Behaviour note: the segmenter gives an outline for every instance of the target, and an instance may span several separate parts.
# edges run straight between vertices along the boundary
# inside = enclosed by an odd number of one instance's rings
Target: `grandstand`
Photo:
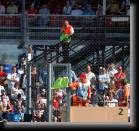
[[[75,16],[62,14],[62,10],[66,3],[66,0],[49,0],[45,2],[42,0],[35,0],[34,7],[38,10],[40,9],[39,4],[41,5],[46,4],[49,8],[51,14],[28,14],[26,11],[32,3],[34,1],[30,0],[27,1],[23,0],[21,4],[20,1],[16,0],[16,5],[18,5],[18,13],[14,14],[9,14],[5,13],[0,15],[0,44],[17,45],[19,50],[20,51],[24,50],[24,47],[31,46],[32,50],[32,58],[27,61],[27,100],[27,108],[28,112],[27,115],[31,113],[32,109],[36,108],[35,105],[35,101],[37,97],[37,92],[39,89],[33,88],[33,83],[29,81],[31,81],[31,65],[36,65],[38,69],[42,69],[45,65],[45,63],[49,64],[49,71],[54,74],[54,79],[60,73],[59,70],[64,70],[64,69],[68,70],[73,69],[78,77],[82,72],[86,72],[86,68],[88,65],[92,65],[91,67],[94,73],[98,76],[100,67],[107,67],[108,64],[115,63],[117,66],[122,65],[124,71],[128,74],[129,65],[130,49],[130,16],[126,14],[121,13],[117,14],[109,14],[109,11],[106,10],[106,6],[108,6],[108,0],[99,0],[98,3],[94,0],[93,7],[97,11],[97,4],[100,4],[102,7],[102,15],[81,15]],[[69,47],[69,63],[64,63],[62,52],[62,47],[59,40],[60,33],[60,29],[64,20],[68,20],[74,27],[75,33],[72,37]],[[66,89],[67,96],[66,100],[67,104],[66,111],[62,108],[63,113],[61,117],[56,117],[60,119],[59,121],[70,121],[69,118],[70,117],[68,113],[70,109],[70,93],[69,89]],[[52,112],[51,107],[49,101],[54,99],[51,95],[52,91],[48,90],[47,108],[46,106],[48,112],[43,121],[47,121],[51,122],[56,120],[51,120],[51,116]],[[48,23],[44,26],[39,24],[38,22],[41,18],[48,19]],[[9,0],[2,1],[2,5],[8,6]],[[46,86],[50,86],[52,81],[50,73],[48,78],[50,83]],[[83,4],[84,0],[79,0],[78,2]],[[57,11],[57,8],[61,9],[58,13],[54,13]],[[25,119],[25,121],[29,121],[28,115]],[[122,0],[127,3],[127,7],[129,5],[128,0],[126,1]],[[130,82],[129,75],[127,75],[128,82]],[[72,109],[73,113],[76,114],[76,110]],[[54,2],[58,6],[54,7]],[[52,72],[50,71],[57,70],[57,72]],[[123,1],[121,0],[116,0],[119,2]],[[34,92],[36,93],[34,96]]]

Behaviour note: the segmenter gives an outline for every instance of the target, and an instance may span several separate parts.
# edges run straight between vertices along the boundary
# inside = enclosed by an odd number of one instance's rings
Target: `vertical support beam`
[[[31,103],[31,66],[29,62],[27,62],[27,114],[30,115],[31,115],[31,106],[32,108]]]
[[[27,61],[27,113],[26,113],[28,116],[27,120],[28,119],[27,121],[31,121],[32,105],[32,102],[31,95],[32,97],[31,92],[31,66],[29,61],[31,60],[32,56],[31,51],[32,53],[31,47],[28,48]]]
[[[29,39],[27,31],[28,26],[27,22],[28,24],[27,19],[27,15],[25,11],[25,0],[22,0],[22,16],[23,14],[22,19],[22,35],[23,33],[22,38],[22,43],[23,47],[27,42],[28,44]]]
[[[67,100],[67,105],[66,114],[67,118],[66,116],[66,122],[70,122],[70,113],[71,99],[71,89],[70,88],[66,88]],[[68,77],[70,78],[71,64],[68,64],[67,68],[68,66],[67,70],[68,68]],[[69,83],[71,83],[71,79],[69,79]]]
[[[52,122],[52,94],[51,90],[52,82],[52,66],[51,62],[48,66],[48,93],[47,98],[48,96],[47,101],[47,106],[48,104],[47,111],[47,120],[48,122]]]
[[[102,14],[105,15],[106,15],[106,0],[103,0],[103,8],[102,6],[103,10]]]
[[[25,0],[22,0],[22,14],[24,14],[26,9],[25,8]]]

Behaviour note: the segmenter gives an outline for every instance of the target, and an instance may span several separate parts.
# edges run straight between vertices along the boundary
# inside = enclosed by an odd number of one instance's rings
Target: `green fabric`
[[[53,89],[59,89],[68,87],[69,82],[69,78],[67,77],[58,77],[54,82],[52,88]]]
[[[63,42],[70,42],[71,41],[71,37],[69,37],[65,34],[63,32],[60,36],[60,41]]]

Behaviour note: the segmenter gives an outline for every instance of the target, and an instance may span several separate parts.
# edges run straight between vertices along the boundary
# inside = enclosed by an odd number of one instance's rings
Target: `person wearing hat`
[[[118,71],[114,76],[115,87],[118,89],[122,87],[122,80],[125,79],[126,79],[126,75],[123,71],[123,70],[122,66],[119,66],[118,69]]]
[[[84,73],[83,72],[80,76],[80,80],[78,82],[74,82],[69,85],[69,86],[72,90],[76,90],[77,102],[79,103],[76,105],[86,106],[86,104],[90,102],[89,99],[90,101],[91,95],[90,86],[89,85],[86,78],[86,74]]]

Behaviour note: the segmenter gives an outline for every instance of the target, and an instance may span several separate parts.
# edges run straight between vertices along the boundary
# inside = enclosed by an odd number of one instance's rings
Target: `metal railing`
[[[58,40],[59,38],[60,32],[60,28],[62,24],[65,19],[70,21],[70,22],[73,26],[75,30],[75,35],[73,36],[73,40],[79,38],[77,39],[81,39],[104,38],[108,38],[115,37],[113,38],[120,37],[127,37],[129,36],[130,28],[130,21],[129,16],[78,16],[58,15],[52,15],[34,14],[36,15],[28,14],[0,14],[0,39],[21,39],[25,34],[27,40],[24,41],[41,40]]]

